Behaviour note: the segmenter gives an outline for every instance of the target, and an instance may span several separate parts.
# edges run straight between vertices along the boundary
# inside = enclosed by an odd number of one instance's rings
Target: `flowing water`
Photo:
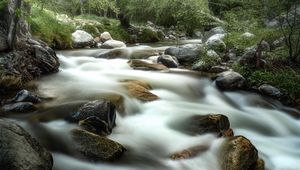
[[[48,140],[53,143],[54,170],[151,170],[219,170],[217,155],[222,140],[210,134],[195,136],[189,136],[171,128],[171,123],[193,115],[205,115],[211,113],[223,114],[227,116],[236,135],[243,135],[250,139],[259,151],[259,156],[265,160],[267,169],[272,170],[300,170],[300,122],[287,114],[274,108],[274,105],[258,95],[241,92],[233,92],[223,93],[217,90],[209,79],[187,73],[179,74],[164,72],[140,71],[131,69],[127,63],[128,59],[102,59],[91,57],[99,52],[99,50],[78,50],[80,51],[59,52],[58,55],[61,62],[60,72],[43,78],[37,82],[39,92],[45,96],[53,98],[44,104],[38,116],[53,115],[40,125],[39,130],[43,129],[49,136],[38,134],[37,130],[24,122],[24,127],[37,136],[41,140]],[[125,113],[117,115],[116,126],[108,137],[124,145],[128,150],[120,162],[108,163],[101,162],[93,163],[73,157],[68,148],[68,131],[77,126],[57,118],[70,113],[68,112],[88,101],[98,99],[108,94],[118,94],[124,97]],[[130,97],[119,82],[125,79],[144,80],[154,88],[151,92],[159,96],[160,100],[144,103]],[[174,153],[200,144],[209,146],[209,150],[192,159],[176,161],[170,160],[169,156]],[[145,47],[129,47],[130,51],[134,52]],[[159,47],[152,50],[162,50],[166,47]]]

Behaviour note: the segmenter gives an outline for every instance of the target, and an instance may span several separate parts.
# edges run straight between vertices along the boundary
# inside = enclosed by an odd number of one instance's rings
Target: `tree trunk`
[[[122,9],[121,3],[120,0],[116,0],[116,4],[118,8],[119,6],[120,11],[120,15],[119,13],[118,18],[122,27],[127,28],[131,27],[130,26],[130,22],[129,18],[125,15],[123,10]]]
[[[9,28],[8,37],[8,45],[10,50],[12,50],[14,49],[14,45],[16,41],[16,35],[18,27],[17,28],[20,14],[21,16],[21,4],[22,4],[21,0],[17,0],[10,2],[13,3],[11,7],[11,9],[9,9],[9,11],[12,15]]]

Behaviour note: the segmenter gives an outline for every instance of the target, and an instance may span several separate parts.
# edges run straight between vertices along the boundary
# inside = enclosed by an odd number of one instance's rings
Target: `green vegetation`
[[[248,82],[248,86],[252,87],[253,86],[257,87],[263,84],[269,84],[279,88],[283,91],[290,95],[291,99],[295,99],[299,98],[300,94],[300,83],[299,85],[300,79],[300,69],[298,68],[284,67],[278,67],[272,64],[269,65],[269,67],[262,69],[252,69],[248,67],[243,66],[239,66],[238,64],[234,66],[234,70],[240,73],[246,78]]]
[[[97,36],[97,32],[101,33],[107,31],[112,35],[113,39],[114,39],[127,42],[132,42],[131,38],[129,34],[125,29],[120,26],[120,24],[119,20],[115,19],[111,19],[94,15],[81,15],[74,18],[77,19],[89,20],[94,21],[100,23],[87,26],[83,26],[83,28],[81,28],[94,36],[95,37],[100,35],[98,34]]]
[[[71,48],[72,46],[71,33],[76,29],[72,25],[60,22],[56,19],[54,14],[53,13],[49,11],[41,10],[33,6],[31,16],[29,19],[29,21],[33,35],[49,44],[52,47],[56,49],[62,49]]]
[[[178,0],[163,0],[165,1],[157,0],[146,0],[142,1],[138,0],[126,0],[122,3],[121,7],[123,7],[125,12],[132,20],[142,22],[151,21],[155,23],[166,27],[175,26],[179,29],[187,31],[188,33],[192,33],[193,30],[197,28],[210,28],[217,25],[221,23],[218,19],[212,16],[208,8],[208,4],[207,0],[184,0],[186,1]]]

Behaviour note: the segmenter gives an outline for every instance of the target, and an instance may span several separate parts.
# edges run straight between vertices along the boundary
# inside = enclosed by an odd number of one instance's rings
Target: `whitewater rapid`
[[[223,93],[216,89],[210,79],[193,76],[163,72],[143,71],[133,70],[127,63],[127,59],[100,59],[85,55],[85,51],[70,53],[62,52],[58,55],[61,63],[61,67],[59,73],[45,77],[38,81],[39,92],[45,96],[54,98],[45,107],[52,107],[72,103],[94,100],[108,93],[122,95],[125,99],[125,114],[118,114],[116,122],[117,126],[113,129],[113,133],[108,137],[124,145],[128,150],[120,162],[112,163],[97,162],[93,163],[82,160],[57,152],[53,152],[55,170],[159,170],[220,170],[217,159],[217,154],[223,139],[219,139],[210,134],[195,136],[188,136],[169,127],[171,123],[193,115],[205,115],[211,113],[223,114],[228,117],[235,135],[242,135],[250,139],[259,151],[259,156],[265,161],[267,170],[299,170],[300,152],[300,125],[299,121],[282,112],[270,107],[258,106],[255,101],[267,102],[260,95],[237,92],[231,92]],[[154,88],[151,92],[159,96],[160,100],[144,103],[130,97],[118,81],[126,79],[143,80],[149,83]],[[168,157],[174,153],[200,144],[209,146],[209,150],[192,159],[173,161]],[[69,130],[77,126],[61,120],[53,120],[43,124],[47,128],[64,139]]]

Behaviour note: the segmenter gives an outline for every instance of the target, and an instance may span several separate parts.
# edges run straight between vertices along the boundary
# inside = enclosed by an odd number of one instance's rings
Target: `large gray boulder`
[[[8,121],[0,119],[0,169],[3,170],[51,170],[53,165],[53,160],[51,154],[43,147],[33,138],[22,128],[18,125],[13,122]]]
[[[203,44],[189,44],[185,45],[177,47],[171,47],[165,50],[165,54],[168,55],[175,56],[178,60],[180,64],[186,64],[184,63],[190,64],[194,63],[201,55],[205,54],[205,48]]]
[[[217,77],[215,81],[217,87],[222,90],[234,90],[242,88],[244,86],[245,82],[246,81],[244,77],[238,73],[233,71],[227,71],[222,73],[221,73],[217,75]]]
[[[91,34],[88,33],[82,30],[76,30],[73,34],[72,32],[72,36],[73,46],[76,48],[81,48],[93,46],[95,44],[94,39]]]

